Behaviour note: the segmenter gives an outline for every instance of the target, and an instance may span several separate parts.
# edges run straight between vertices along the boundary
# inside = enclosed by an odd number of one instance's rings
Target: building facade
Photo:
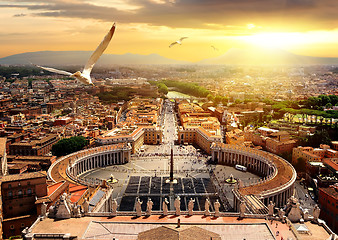
[[[96,138],[96,145],[99,146],[114,144],[123,143],[128,143],[131,145],[133,154],[139,151],[142,145],[147,144],[161,144],[163,135],[162,131],[159,127],[151,126],[146,127],[122,128],[116,128],[110,131],[103,135]]]
[[[36,198],[42,197],[47,195],[47,183],[46,172],[34,172],[32,173],[11,175],[3,176],[1,179],[2,212],[2,218],[3,238],[8,238],[11,236],[21,235],[21,231],[26,227],[31,225],[37,217],[37,210],[35,204]]]
[[[338,232],[338,185],[336,184],[326,188],[319,188],[319,195],[318,200],[321,210],[320,214],[320,218],[324,220],[327,224],[334,232]]]
[[[9,146],[9,154],[12,155],[35,156],[42,156],[48,154],[51,150],[53,145],[57,143],[59,140],[59,136],[56,134],[50,134],[45,136],[27,139],[28,140],[23,140],[20,142],[14,143]]]

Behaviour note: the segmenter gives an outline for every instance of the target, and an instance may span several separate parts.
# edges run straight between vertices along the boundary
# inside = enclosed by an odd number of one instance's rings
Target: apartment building
[[[255,130],[249,129],[245,130],[244,135],[245,142],[246,141],[250,141],[255,145],[261,146],[270,152],[277,154],[285,153],[286,152],[292,152],[292,150],[295,146],[297,142],[291,139],[290,140],[290,135],[289,133],[285,131],[281,131],[273,129],[262,127]]]
[[[52,146],[59,141],[59,136],[56,134],[47,134],[49,135],[36,136],[32,136],[28,139],[25,139],[19,142],[14,143],[10,145],[9,146],[9,153],[10,155],[37,156],[42,156],[48,154],[51,150]]]
[[[204,110],[196,104],[192,104],[185,101],[177,104],[178,114],[180,121],[181,125],[178,132],[178,142],[181,144],[186,143],[193,144],[197,144],[201,148],[208,153],[211,153],[210,147],[213,142],[222,142],[222,138],[221,134],[220,123],[216,117],[212,117],[210,112]]]
[[[2,209],[1,213],[3,238],[8,238],[11,236],[21,235],[21,231],[26,227],[31,225],[36,219],[37,215],[37,209],[35,203],[36,199],[47,195],[47,181],[46,172],[33,172],[33,173],[9,175],[0,178],[1,184]]]
[[[330,146],[322,144],[321,143],[320,148],[304,147],[299,146],[299,147],[293,149],[292,156],[292,164],[295,164],[297,161],[297,159],[301,158],[307,161],[308,162],[321,162],[323,158],[337,158],[338,156],[338,151],[331,149],[330,150]]]
[[[329,227],[335,232],[337,232],[338,230],[338,185],[336,184],[334,185],[329,186],[331,187],[323,188],[319,188],[318,200],[321,211],[320,214],[320,218],[324,220]]]
[[[142,145],[147,144],[158,144],[162,143],[162,138],[163,134],[161,129],[159,127],[151,126],[138,127],[134,126],[135,127],[130,127],[116,128],[96,138],[96,145],[100,146],[121,143],[129,143],[132,148],[132,154],[138,152]]]

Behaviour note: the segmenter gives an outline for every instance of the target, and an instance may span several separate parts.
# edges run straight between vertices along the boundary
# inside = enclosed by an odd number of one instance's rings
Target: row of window
[[[21,189],[17,191],[17,195],[20,196],[22,196],[24,194],[26,194],[26,193],[25,189],[23,192],[22,189]],[[27,188],[27,195],[28,195],[32,194],[32,190],[30,187],[28,190]],[[13,197],[13,192],[11,191],[8,192],[8,197]],[[14,193],[15,195],[15,192]]]
[[[10,225],[10,229],[13,230],[15,229],[15,226],[14,225]],[[21,223],[21,228],[25,228],[25,224],[23,223]]]

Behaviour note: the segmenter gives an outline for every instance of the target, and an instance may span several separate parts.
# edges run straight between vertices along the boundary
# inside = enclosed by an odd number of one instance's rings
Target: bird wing
[[[179,43],[176,42],[174,42],[170,44],[169,47],[170,48],[175,45]]]
[[[65,75],[71,76],[72,74],[72,73],[65,71],[52,68],[48,67],[38,66],[40,65],[34,65],[42,69],[55,73]]]
[[[116,24],[114,23],[113,25],[102,41],[93,53],[87,62],[84,68],[83,73],[85,75],[89,76],[92,69],[95,64],[105,50],[109,44],[109,43],[111,40],[115,30]]]
[[[182,37],[178,40],[181,41],[185,39],[189,37]]]

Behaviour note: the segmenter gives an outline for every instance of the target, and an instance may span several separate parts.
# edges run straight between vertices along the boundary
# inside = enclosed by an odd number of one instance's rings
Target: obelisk
[[[176,178],[175,180],[173,176],[174,166],[173,147],[171,147],[170,165],[170,174],[169,179],[166,180],[166,183],[176,184],[177,182]]]
[[[173,182],[174,178],[173,180],[173,170],[174,166],[173,159],[173,148],[171,148],[171,152],[170,165],[170,179],[169,177],[170,182]]]

